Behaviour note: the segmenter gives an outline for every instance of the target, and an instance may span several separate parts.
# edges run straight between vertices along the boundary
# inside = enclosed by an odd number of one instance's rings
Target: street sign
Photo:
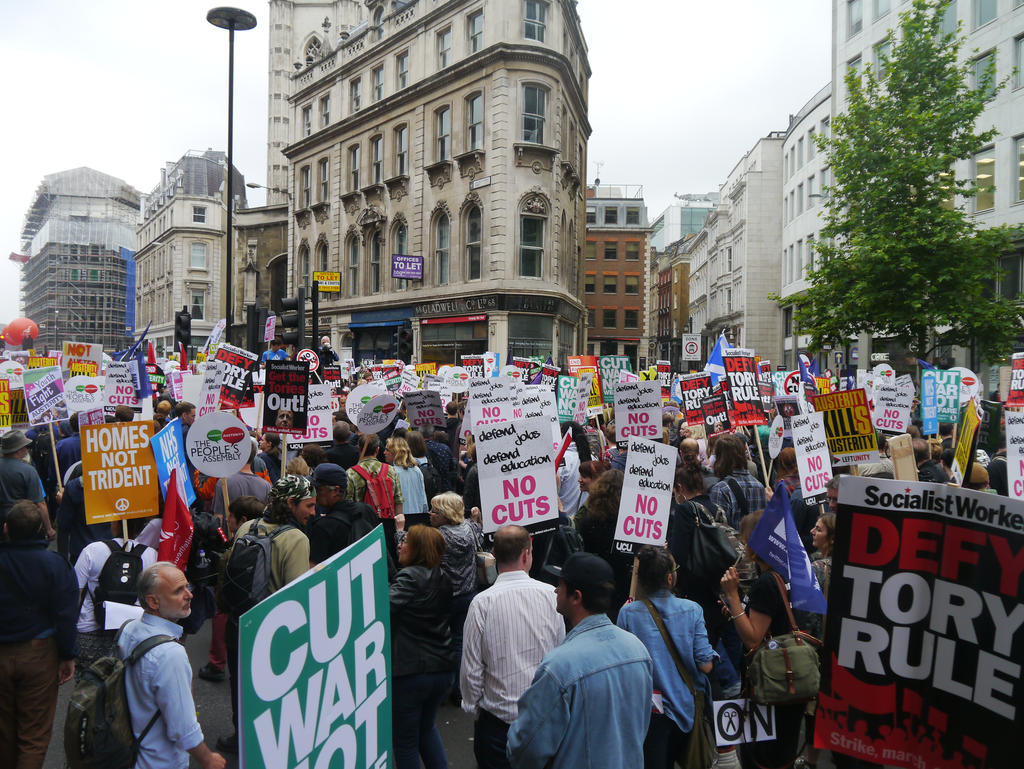
[[[700,361],[701,339],[700,334],[681,334],[682,348],[681,360],[690,361]]]
[[[313,272],[313,281],[318,283],[320,292],[340,292],[340,284],[341,276],[340,272]]]
[[[310,365],[310,370],[312,371],[319,368],[319,356],[312,350],[307,348],[299,351],[296,355],[296,361],[309,361]]]

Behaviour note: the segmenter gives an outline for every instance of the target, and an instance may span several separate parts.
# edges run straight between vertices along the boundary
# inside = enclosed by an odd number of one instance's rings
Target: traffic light
[[[281,310],[280,317],[281,337],[285,344],[292,345],[300,349],[305,348],[305,303],[306,299],[305,288],[299,288],[297,297],[281,298]]]
[[[399,330],[397,334],[397,357],[401,360],[407,363],[411,360],[413,353],[413,333],[410,325],[403,325]]]
[[[179,344],[183,345],[187,350],[191,345],[191,316],[186,306],[183,310],[175,314],[175,335],[174,335],[176,351]]]

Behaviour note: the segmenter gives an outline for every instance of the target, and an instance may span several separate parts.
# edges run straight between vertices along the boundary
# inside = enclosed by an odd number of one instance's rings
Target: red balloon
[[[7,344],[13,346],[22,346],[27,340],[31,341],[37,338],[39,333],[38,325],[30,319],[22,317],[10,322],[5,328],[3,332],[4,339]]]

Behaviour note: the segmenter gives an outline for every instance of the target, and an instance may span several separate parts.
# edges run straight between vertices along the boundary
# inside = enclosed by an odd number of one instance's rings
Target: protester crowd
[[[261,596],[240,595],[229,565],[236,550],[264,537],[271,553],[266,592],[274,592],[382,525],[389,559],[394,752],[397,769],[448,766],[436,719],[446,697],[474,716],[474,753],[480,767],[670,767],[681,756],[698,754],[710,701],[741,697],[750,654],[769,636],[786,635],[796,625],[820,639],[823,616],[791,611],[787,585],[745,543],[774,494],[786,494],[821,590],[828,593],[836,527],[837,482],[830,483],[827,506],[803,503],[793,448],[784,446],[765,477],[765,431],[738,431],[698,442],[678,416],[666,415],[663,436],[677,451],[667,545],[624,552],[614,542],[628,445],[614,442],[614,426],[561,425],[570,440],[557,474],[559,518],[555,529],[535,534],[513,524],[483,535],[480,479],[472,436],[463,437],[464,400],[448,403],[446,425],[412,427],[398,418],[378,433],[362,434],[343,406],[354,380],[336,383],[342,407],[334,415],[331,443],[286,444],[277,433],[251,433],[247,463],[231,478],[209,478],[192,468],[197,500],[191,511],[197,530],[187,569],[157,559],[160,519],[88,525],[81,479],[81,444],[76,416],[51,431],[10,431],[0,439],[0,687],[0,767],[41,767],[51,735],[58,686],[113,652],[130,661],[126,694],[141,767],[185,767],[190,756],[204,767],[223,767],[223,753],[238,752],[240,614]],[[714,750],[717,766],[784,767],[799,761],[814,767],[812,700],[776,707],[777,739]],[[179,639],[212,622],[210,653],[198,676],[230,687],[235,733],[220,735],[211,751],[196,720],[190,687],[192,672]],[[925,439],[916,424],[909,429],[920,480],[947,483],[950,438]],[[693,542],[707,526],[723,531],[738,554],[735,564],[717,573],[694,565]],[[1005,448],[991,458],[980,451],[965,486],[1006,495]],[[166,390],[154,395],[157,425],[177,418],[186,432],[195,419],[195,405],[173,399]],[[103,605],[136,603],[144,614],[118,631],[109,629]],[[861,475],[894,477],[890,459],[857,468]],[[130,408],[108,417],[131,422]],[[857,763],[835,754],[836,767]]]

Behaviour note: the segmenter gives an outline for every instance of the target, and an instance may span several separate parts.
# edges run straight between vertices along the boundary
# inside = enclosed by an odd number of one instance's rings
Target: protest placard
[[[633,438],[660,439],[662,433],[661,400],[660,382],[637,381],[619,384],[617,388],[614,416],[617,441],[625,441]]]
[[[576,377],[560,375],[557,378],[557,399],[558,415],[559,421],[571,421],[575,418],[578,400],[579,388],[579,383]]]
[[[592,371],[587,371],[581,370],[578,375],[577,384],[577,400],[573,420],[581,425],[587,423],[589,412],[589,405],[591,400],[595,375]]]
[[[104,378],[81,375],[69,377],[64,387],[65,399],[70,413],[87,411],[102,407],[104,403]]]
[[[0,377],[9,381],[11,390],[18,390],[23,389],[23,375],[25,368],[21,362],[14,360],[0,360]]]
[[[307,423],[309,378],[310,365],[308,361],[286,360],[267,360],[266,365],[266,382],[263,401],[263,423],[265,432],[282,434],[283,433],[299,435],[306,433]]]
[[[710,375],[702,373],[679,376],[677,381],[681,400],[681,410],[688,425],[704,425],[704,413],[701,405],[703,400],[711,396],[713,385]]]
[[[974,440],[980,424],[980,420],[974,400],[972,398],[964,409],[958,425],[953,461],[951,467],[951,477],[957,484],[962,485],[970,470],[970,466],[974,458]]]
[[[718,394],[702,400],[701,405],[704,421],[704,428],[707,436],[712,437],[722,433],[731,432],[732,428],[729,421],[724,395]]]
[[[26,406],[28,413],[29,423],[35,426],[68,419],[68,409],[64,394],[64,385],[59,366],[50,366],[43,368],[26,370],[23,377]]]
[[[289,444],[297,443],[320,442],[331,440],[332,432],[333,398],[330,385],[322,384],[311,384],[309,388],[307,422],[307,431],[302,435],[292,435],[287,438]]]
[[[469,401],[470,407],[466,414],[471,414],[470,425],[474,434],[479,427],[513,420],[513,410],[515,405],[514,392],[511,385],[512,380],[506,377],[471,380],[469,388]]]
[[[470,379],[484,377],[484,360],[482,355],[463,355],[461,358],[462,367],[468,375]]]
[[[1024,687],[1019,662],[1024,656],[1024,636],[1021,632],[1021,553],[1024,549],[1024,504],[1017,500],[943,485],[848,476],[841,479],[821,681],[815,725],[817,745],[880,765],[919,769],[923,767],[1008,769],[1019,765],[1018,735],[1024,723]]]
[[[159,513],[159,490],[158,473],[150,441],[154,433],[153,421],[88,425],[81,428],[82,470],[86,523],[91,524],[140,517],[151,517]]]
[[[258,357],[256,353],[227,344],[221,344],[212,360],[224,363],[224,370],[219,397],[220,408],[233,409],[245,406],[250,408],[253,404],[251,385],[251,374],[258,366]]]
[[[791,420],[793,416],[801,413],[801,400],[799,395],[776,395],[774,399],[775,406],[778,413],[783,419],[783,438],[791,438]]]
[[[222,361],[208,361],[203,375],[196,404],[196,416],[201,417],[214,412],[218,410],[220,403],[220,393],[226,370],[226,365]]]
[[[1019,499],[1024,499],[1024,412],[1007,411],[1005,415],[1007,483],[1008,492],[1009,496]]]
[[[479,471],[483,531],[490,534],[506,524],[517,524],[534,532],[552,529],[558,522],[558,498],[552,449],[550,422],[544,416],[483,427],[476,434],[476,448]]]
[[[747,699],[732,699],[728,700],[714,700],[713,705],[713,722],[716,729],[716,743],[719,748],[744,743],[768,741],[777,739],[775,721],[775,710],[773,706],[759,704]]]
[[[954,372],[959,372],[961,377],[960,402],[961,407],[965,405],[970,399],[975,398],[980,395],[981,382],[978,376],[968,368],[964,367],[954,367],[948,370]]]
[[[976,444],[976,448],[984,450],[992,457],[996,454],[1003,445],[1001,423],[1003,412],[1002,404],[996,401],[981,400],[979,404],[980,412],[980,422]]]
[[[1013,354],[1011,365],[1011,375],[1009,389],[1005,403],[1006,408],[1011,408],[1024,407],[1024,352]]]
[[[72,376],[83,374],[97,376],[102,366],[102,354],[103,346],[99,344],[65,341],[62,346],[61,367],[63,371],[68,373]]]
[[[399,412],[399,404],[397,398],[392,393],[384,393],[374,397],[361,408],[357,417],[356,426],[361,433],[378,433],[390,424],[397,416]]]
[[[345,409],[350,421],[355,424],[361,409],[375,397],[386,392],[385,388],[381,385],[377,383],[367,383],[356,387],[350,393],[346,401]]]
[[[791,421],[793,439],[804,502],[808,505],[815,505],[827,499],[826,487],[832,476],[832,470],[829,458],[828,444],[822,414],[818,413],[795,415]]]
[[[183,482],[184,498],[186,506],[190,506],[196,499],[191,480],[191,474],[186,461],[181,419],[173,419],[161,430],[152,437],[151,444],[159,481],[161,493],[165,499],[172,470],[177,470]]]
[[[545,363],[541,367],[539,375],[539,382],[536,378],[530,383],[537,384],[543,384],[553,388],[555,387],[560,375],[560,367],[549,363]]]
[[[15,389],[11,388],[9,393],[10,397],[11,419],[12,428],[19,429],[23,429],[28,427],[28,417],[27,408],[24,396],[24,389]]]
[[[79,428],[91,424],[104,424],[106,416],[103,408],[100,408],[82,412],[79,413]]]
[[[185,440],[185,449],[186,455],[193,466],[205,475],[218,478],[227,477],[238,473],[248,461],[251,450],[248,431],[243,421],[229,412],[216,411],[195,419]]]
[[[723,351],[723,362],[729,398],[728,405],[729,421],[733,428],[766,424],[767,421],[762,407],[758,385],[758,374],[752,350],[735,348]]]
[[[673,446],[640,438],[631,438],[629,442],[627,460],[616,525],[615,542],[637,546],[646,544],[663,547],[666,543],[673,482],[675,470],[676,451]],[[660,383],[655,382],[659,387],[658,395],[660,399]]]
[[[501,353],[492,351],[488,351],[483,354],[484,373],[484,377],[488,378],[499,374],[500,368]]]
[[[884,380],[876,379],[873,395],[874,399],[874,409],[872,413],[873,425],[879,430],[895,433],[905,433],[910,423],[910,416],[913,400],[913,390],[909,392],[905,389],[898,387],[892,379]]]
[[[834,457],[834,464],[839,465],[856,464],[879,461],[879,455],[865,392],[862,388],[817,395],[813,397],[813,405],[816,412],[822,415],[828,443],[828,449]]]
[[[11,403],[9,381],[5,379],[0,379],[0,434],[5,433],[10,430],[12,426]]]
[[[60,359],[56,356],[30,356],[28,360],[27,368],[31,370],[32,369],[55,367],[59,368],[60,364]]]
[[[777,413],[769,427],[768,446],[769,455],[773,459],[777,458],[782,448],[785,435],[785,422],[781,414]]]
[[[239,765],[252,769],[281,769],[285,767],[387,767],[393,765],[389,592],[383,528],[378,528],[274,593],[240,617],[239,646],[245,650],[239,672]]]
[[[938,422],[955,422],[959,419],[961,380],[961,373],[956,370],[948,370],[930,369],[921,372],[922,390],[926,381],[933,381],[935,385],[937,416]]]
[[[921,380],[921,404],[922,434],[926,436],[931,435],[937,435],[939,427],[937,395],[937,384],[934,377],[925,377],[923,372]]]
[[[431,391],[412,391],[404,394],[403,399],[407,414],[407,418],[411,425],[416,428],[427,425],[442,427],[446,427],[446,414],[441,402],[440,393]]]
[[[601,381],[603,403],[611,406],[615,401],[615,395],[618,382],[618,372],[622,370],[631,371],[632,369],[629,357],[624,355],[604,355],[599,357],[599,369]]]
[[[596,370],[599,366],[599,362],[597,356],[589,355],[568,356],[567,368],[571,376],[576,376],[580,370],[585,368]]]
[[[520,419],[530,419],[542,417],[550,423],[551,427],[553,446],[558,444],[561,438],[560,427],[557,412],[557,406],[554,392],[549,388],[543,385],[525,385],[517,396],[517,406],[521,413]]]

